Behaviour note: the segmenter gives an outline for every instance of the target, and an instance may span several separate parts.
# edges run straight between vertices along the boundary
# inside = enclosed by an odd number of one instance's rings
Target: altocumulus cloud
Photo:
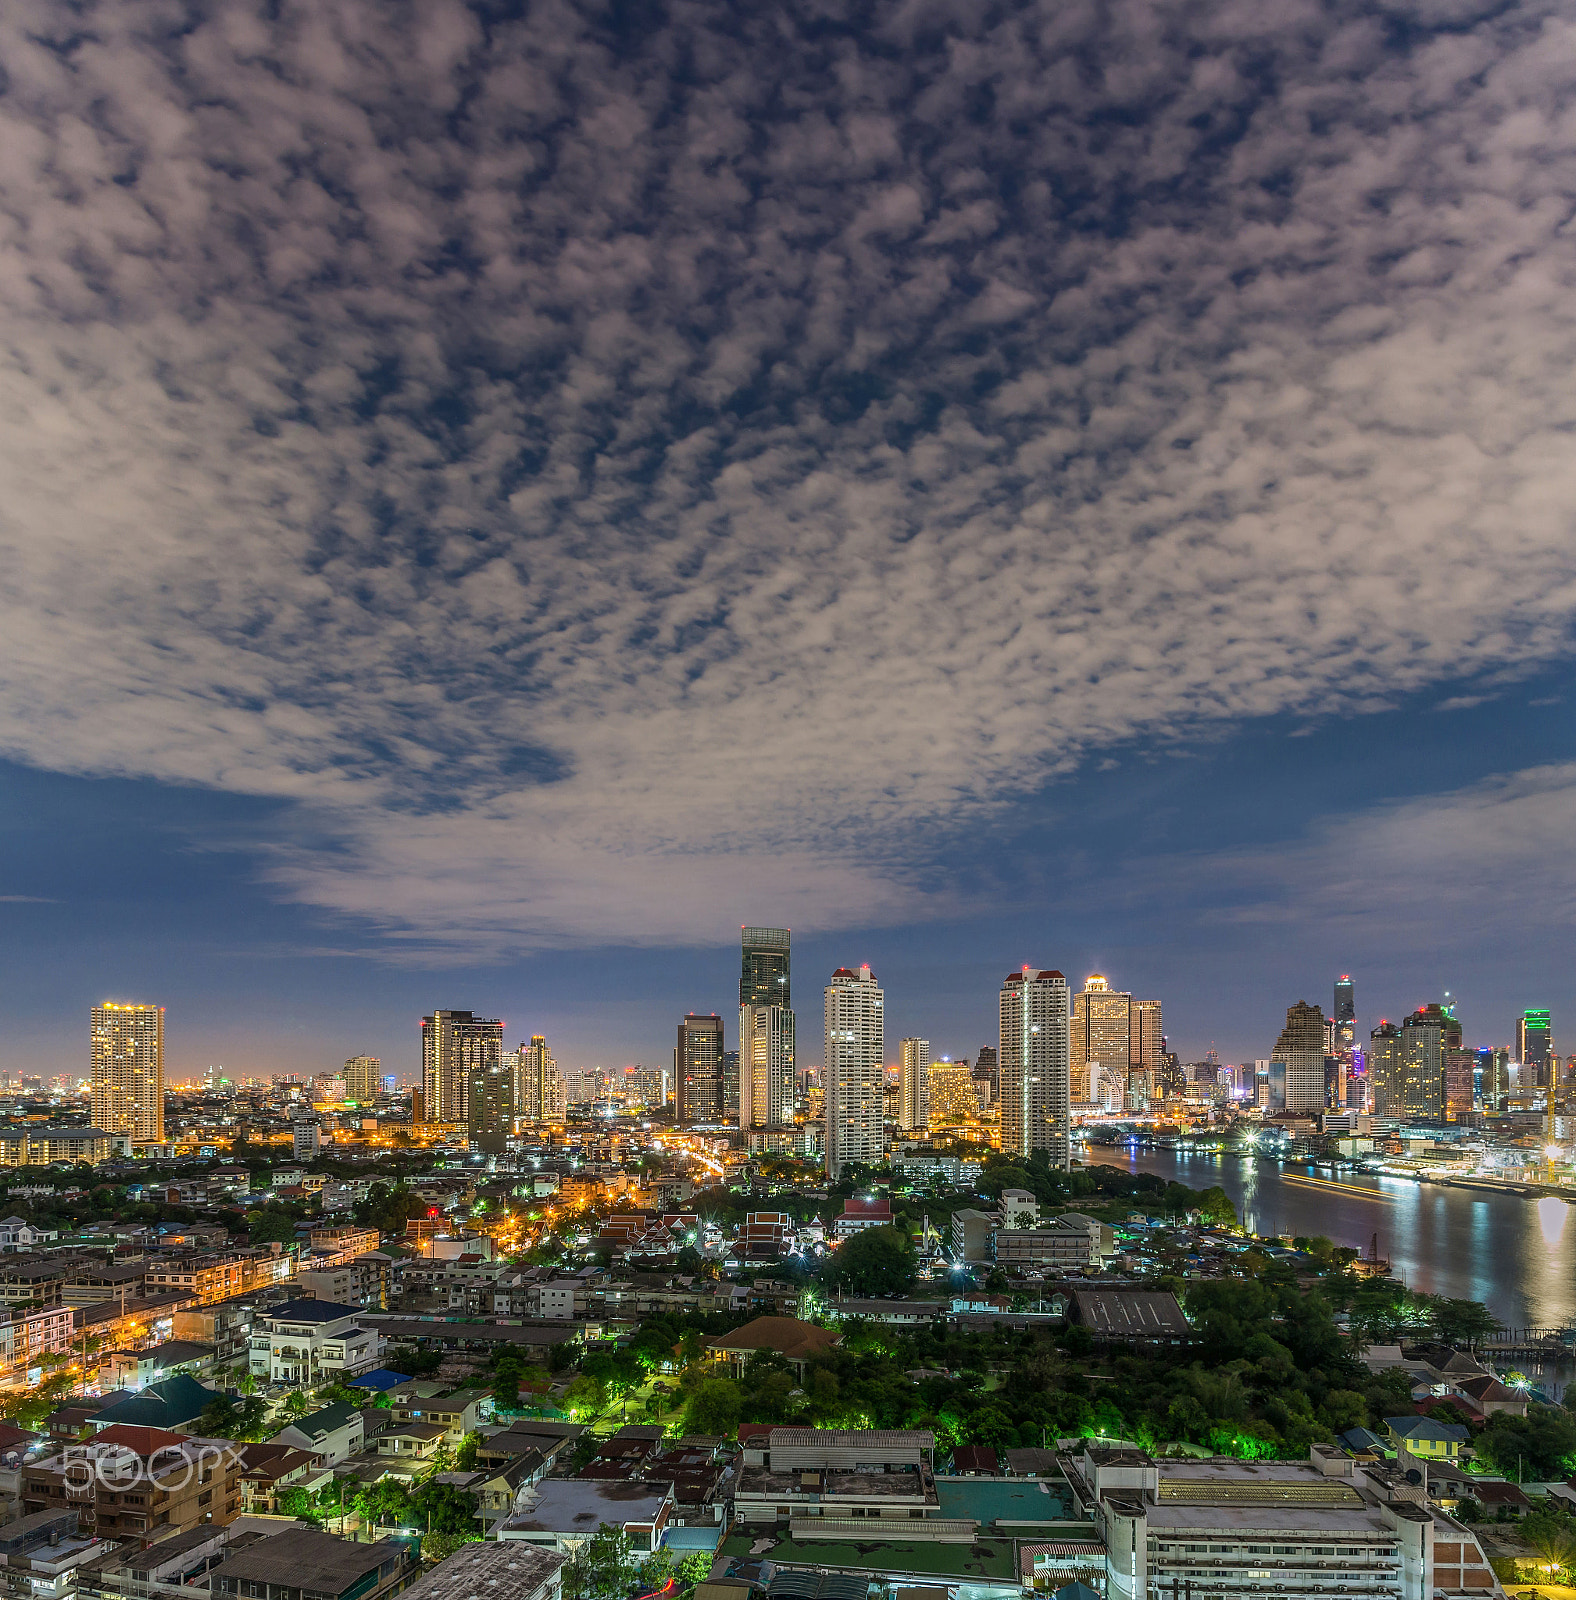
[[[0,387],[6,643],[0,746],[22,761],[290,798],[329,848],[281,840],[266,869],[286,891],[426,947],[710,936],[722,907],[767,906],[801,926],[912,916],[928,891],[909,861],[1101,746],[1283,711],[1360,711],[1437,681],[1509,676],[1570,649],[1576,485],[1571,172],[1576,23],[1552,4],[1408,4],[845,4],[601,9],[564,5],[11,0],[0,15]]]

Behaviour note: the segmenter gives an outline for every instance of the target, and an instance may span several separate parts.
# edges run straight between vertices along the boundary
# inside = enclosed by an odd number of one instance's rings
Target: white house
[[[256,1314],[250,1342],[249,1365],[253,1375],[272,1382],[312,1388],[336,1378],[356,1375],[380,1366],[385,1342],[377,1331],[357,1325],[365,1309],[317,1299],[299,1299]]]

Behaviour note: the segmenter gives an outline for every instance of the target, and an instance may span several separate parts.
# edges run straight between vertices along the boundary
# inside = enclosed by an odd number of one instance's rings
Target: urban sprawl
[[[1031,966],[1004,978],[994,1039],[965,1060],[904,1036],[889,1057],[883,990],[869,966],[838,968],[824,985],[821,1063],[799,1062],[787,929],[744,928],[734,1047],[720,1013],[683,1015],[670,1066],[562,1069],[543,1035],[508,1048],[501,1021],[437,1008],[421,1022],[419,1081],[407,1089],[371,1055],[318,1075],[166,1084],[163,1008],[111,1001],[93,1010],[87,1079],[13,1078],[0,1104],[0,1569],[11,1597],[171,1600],[196,1590],[254,1600],[628,1600],[693,1594],[697,1600],[1184,1600],[1243,1595],[1499,1596],[1568,1581],[1576,1554],[1576,1418],[1560,1401],[1576,1332],[1502,1329],[1482,1305],[1412,1292],[1377,1258],[1322,1238],[1245,1234],[1229,1198],[1093,1159],[1115,1141],[1235,1146],[1412,1177],[1558,1195],[1571,1180],[1568,1092],[1547,1011],[1527,1010],[1504,1046],[1469,1047],[1448,998],[1359,1035],[1353,980],[1337,980],[1331,1012],[1299,1000],[1264,1060],[1181,1062],[1166,1044],[1159,1002]]]

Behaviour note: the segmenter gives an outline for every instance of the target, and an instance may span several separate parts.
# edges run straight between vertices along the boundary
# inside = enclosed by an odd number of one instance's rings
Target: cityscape
[[[0,30],[0,1600],[1576,1600],[1576,251],[1571,0],[1117,0],[713,0],[9,0]]]

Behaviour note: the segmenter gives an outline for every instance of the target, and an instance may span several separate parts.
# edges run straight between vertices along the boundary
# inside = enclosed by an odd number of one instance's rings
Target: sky
[[[568,1067],[667,1061],[678,1016],[735,1004],[740,923],[792,926],[802,1061],[817,1059],[820,987],[833,966],[869,960],[887,989],[889,1029],[969,1057],[991,1037],[1000,977],[1028,961],[1157,997],[1181,1055],[1266,1056],[1288,1005],[1353,972],[1364,1025],[1451,991],[1472,1043],[1506,1043],[1524,1005],[1573,1017],[1574,668],[1576,15],[1542,3],[790,3],[778,6],[14,0],[0,16],[0,1070],[81,1071],[90,1005],[106,997],[165,1003],[171,1073],[321,1070],[365,1051],[409,1072],[424,1011],[463,1006],[549,1038]]]

